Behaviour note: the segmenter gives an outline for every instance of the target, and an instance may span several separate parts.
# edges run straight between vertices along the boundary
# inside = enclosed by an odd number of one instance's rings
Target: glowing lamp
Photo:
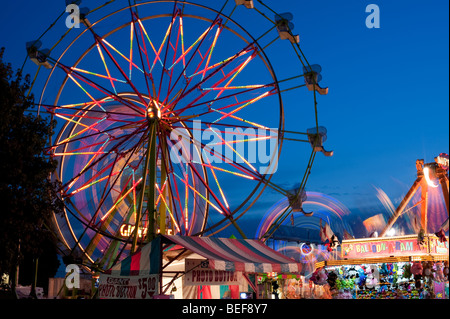
[[[154,102],[151,102],[148,108],[147,109],[147,118],[149,121],[153,121],[161,118],[161,113],[160,109],[156,106]]]
[[[395,235],[395,230],[396,229],[392,228],[386,233],[386,235],[391,237]]]
[[[424,174],[424,176],[428,185],[433,188],[435,188],[439,187],[439,183],[435,184],[436,183],[432,180],[436,180],[437,179],[436,174],[436,167],[434,166],[426,165],[423,170]]]

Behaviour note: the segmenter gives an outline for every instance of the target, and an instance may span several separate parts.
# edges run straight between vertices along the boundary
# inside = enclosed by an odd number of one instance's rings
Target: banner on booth
[[[100,299],[152,299],[154,295],[157,295],[159,290],[159,275],[130,276],[128,277],[120,277],[101,274],[99,281],[98,294]]]
[[[407,256],[425,254],[429,253],[428,241],[426,241],[424,245],[419,245],[417,241],[417,237],[410,237],[408,238],[398,238],[376,239],[372,239],[359,241],[355,240],[343,241],[342,246],[342,254],[344,258],[370,258],[394,256]]]
[[[185,268],[186,274],[184,280],[184,285],[188,286],[207,285],[239,285],[242,276],[241,272],[230,271],[226,271],[210,269],[209,265],[207,260],[193,259],[185,259]]]

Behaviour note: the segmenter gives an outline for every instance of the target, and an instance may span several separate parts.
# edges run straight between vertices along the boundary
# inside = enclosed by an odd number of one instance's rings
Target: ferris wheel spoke
[[[187,158],[177,158],[175,162],[178,163],[184,162],[189,163],[199,164],[205,167],[214,169],[237,176],[239,176],[251,180],[257,180],[261,178],[260,174],[236,162],[232,158],[228,158],[223,152],[218,152],[214,148],[215,144],[205,144],[201,141],[194,139],[191,142],[191,136],[187,136],[181,132],[182,139],[197,147],[205,152],[209,152],[216,158],[219,163],[225,163],[230,166],[241,172],[241,173],[231,171],[211,164],[206,164],[200,160],[196,161],[195,159]],[[175,148],[175,144],[169,141],[171,148]],[[223,139],[222,142],[224,144]]]
[[[135,145],[127,159],[120,169],[119,173],[117,175],[112,183],[109,182],[112,176],[112,171],[119,157],[118,154],[115,158],[113,166],[111,172],[108,176],[108,179],[103,190],[103,194],[102,194],[93,219],[95,221],[99,213],[107,198],[121,177],[124,171],[128,166],[130,161],[133,156],[133,154],[137,149],[139,147],[140,143],[144,138],[142,135],[140,142]],[[105,219],[103,215],[99,222],[100,224],[104,223],[106,219]],[[127,181],[126,186],[128,184],[132,177],[131,175]],[[120,193],[123,193],[126,188],[125,186]],[[134,188],[141,182],[140,179]]]
[[[167,72],[172,71],[172,74],[169,81],[168,92],[166,97],[163,103],[167,103],[168,99],[180,80],[184,76],[186,79],[186,70],[193,60],[193,59],[199,51],[199,49],[202,45],[206,37],[213,28],[216,23],[216,21],[202,33],[186,51],[184,46],[184,42],[183,21],[179,10],[176,10],[178,16],[179,14],[179,22],[177,42],[177,46],[178,48],[178,43],[181,37],[182,46],[181,44],[182,51],[182,55],[176,58],[177,50],[173,47],[174,54],[174,58],[170,67],[166,68],[166,64],[169,45],[172,32],[170,32],[169,37],[169,42],[166,49],[164,64],[164,68]],[[174,67],[183,60],[183,70],[179,75],[174,83],[172,87],[171,86]],[[193,53],[189,59],[189,60],[186,64],[186,58],[191,51],[195,52]],[[170,26],[173,27],[175,20],[174,18]],[[199,66],[203,63],[205,57],[203,57],[201,62]],[[190,81],[187,82],[185,89],[188,87]],[[161,84],[162,82],[162,76],[161,78]],[[158,96],[160,99],[160,94]]]
[[[82,170],[66,183],[60,188],[63,189],[77,178],[84,174],[87,171],[92,168],[111,154],[115,154],[118,155],[118,151],[119,147],[120,147],[132,138],[137,132],[133,133],[135,134],[131,134],[123,136],[123,139],[113,146],[110,150],[109,154],[103,154],[89,165]],[[143,139],[145,135],[143,133],[141,139]],[[146,130],[145,126],[142,129]]]
[[[72,67],[73,70],[77,72],[91,75],[103,79],[110,80],[113,87],[114,89],[114,82],[125,83],[126,83],[126,81],[112,77],[111,76],[109,73],[109,70],[107,71],[108,73],[106,76],[101,74],[86,70],[76,67]],[[116,94],[118,93],[115,90]],[[106,68],[106,65],[105,66]]]
[[[211,189],[209,185],[201,176],[198,172],[194,165],[190,161],[189,165],[192,170],[202,183],[204,187],[208,190],[209,193],[213,198],[219,206],[222,212],[222,215],[229,216],[231,215],[230,210],[226,208],[216,195]]]
[[[113,111],[109,109],[108,110],[102,109],[98,110],[90,108],[96,104],[93,102],[84,102],[82,103],[61,105],[57,105],[39,104],[39,106],[43,107],[51,114],[57,114],[58,111],[65,111],[63,112],[73,111],[86,112],[87,109],[91,113],[103,115],[107,117],[109,121],[126,122],[125,120],[117,118],[120,116],[135,117],[137,113],[129,113]],[[115,100],[108,98],[104,100],[97,100],[97,103],[103,104],[108,103]],[[137,121],[133,121],[131,120],[127,122],[134,123],[138,123],[145,120]],[[65,114],[68,116],[72,116],[74,114]],[[110,115],[115,115],[116,117],[111,118]],[[75,116],[80,117],[80,114]]]
[[[200,66],[203,64],[206,55],[202,58],[202,62],[198,66],[194,74],[197,75],[204,73],[206,73],[206,70],[213,69],[215,68],[215,70],[205,77],[203,75],[202,79],[188,90],[188,88],[193,79],[193,76],[188,77],[188,82],[184,89],[182,95],[181,93],[179,97],[174,103],[176,104],[180,100],[184,98],[198,88],[205,82],[213,77],[227,66],[236,59],[248,53],[248,50],[254,46],[249,45],[233,56],[210,68],[206,68],[200,72],[199,71]],[[188,63],[189,64],[193,59],[195,55],[193,54]],[[184,71],[185,71],[188,65],[184,66]],[[182,75],[181,73],[177,80],[178,81]],[[203,39],[199,44],[200,46],[203,42]],[[210,49],[211,51],[211,46]]]
[[[163,193],[163,191],[159,188],[158,184],[155,184],[156,187],[159,194],[159,197],[162,201],[166,209],[169,213],[169,215],[173,223],[177,229],[178,233],[181,233],[181,229],[177,221],[172,213]],[[160,218],[165,218],[165,216],[160,216]]]
[[[134,36],[135,36],[138,47],[140,61],[143,69],[146,70],[144,58],[142,54],[143,52],[145,55],[147,64],[147,68],[150,69],[150,65],[149,56],[145,42],[144,33],[139,23],[140,22],[139,18],[135,12],[130,8],[131,14],[132,19],[130,27],[130,60],[132,60],[132,52],[133,40]],[[150,91],[149,78],[152,84],[153,91],[155,91],[155,84],[153,78],[150,73],[145,72],[144,75],[145,82],[149,96],[153,95],[151,89]],[[139,28],[141,37],[141,41],[139,40],[138,31],[136,27],[137,22],[139,24]],[[130,74],[130,81],[131,79],[132,66],[130,62],[129,70]],[[142,46],[140,45],[142,40]]]
[[[131,187],[127,190],[127,187],[130,182],[132,182],[132,177],[131,175],[127,181],[126,181],[125,185],[120,194],[120,195],[116,201],[112,206],[103,216],[100,220],[100,222],[104,222],[112,212],[116,210],[117,206],[132,192],[135,190],[138,185],[142,182],[143,178],[141,177],[137,182],[133,183]]]
[[[107,54],[110,59],[124,78],[128,84],[139,98],[145,106],[146,102],[139,90],[137,89],[129,78],[124,71],[120,65],[114,58],[110,51],[107,48],[102,40],[102,36],[101,38],[98,34],[97,35],[93,29],[94,28],[89,28],[89,29],[93,35],[95,40]]]
[[[182,220],[184,220],[184,211],[182,205],[183,205],[180,194],[178,186],[176,179],[172,179],[168,178],[168,185],[170,190],[172,190],[172,198],[174,214],[177,220],[177,225],[180,225],[180,222],[178,218],[181,215]],[[167,173],[174,172],[173,162],[171,159],[169,154],[162,150],[161,155],[162,161],[167,165],[169,169]],[[160,133],[160,140],[164,139],[167,144],[168,138]],[[178,210],[179,207],[179,212]]]
[[[272,93],[271,95],[270,91],[264,93],[244,104],[238,107],[232,111],[223,115],[223,116],[213,122],[214,124],[224,120],[225,119],[229,117],[230,117],[236,113],[249,106],[264,98],[274,94],[276,93]]]
[[[111,78],[111,75],[109,69],[107,65],[102,51],[98,42],[96,45],[97,50],[102,61],[106,72],[110,81],[112,88],[113,89],[115,94],[117,95],[117,91],[115,85],[114,86],[114,82]]]
[[[222,89],[220,89],[218,94],[216,95],[215,100],[221,96],[226,89],[236,78],[244,69],[256,56],[255,51],[251,56],[246,59],[242,64],[237,67],[231,72],[226,76],[225,76],[223,80],[227,79],[229,77],[233,74],[232,76]],[[216,83],[213,87],[213,88],[218,87],[216,86],[220,83]]]
[[[222,215],[225,215],[225,212],[212,202],[204,195],[200,193],[200,192],[187,182],[182,177],[177,174],[173,172],[173,176],[186,186],[189,189],[194,193],[200,197],[212,207],[219,213]]]
[[[64,65],[60,62],[58,62],[58,65],[77,86],[91,99],[93,103],[99,107],[100,109],[104,110],[103,106],[99,102],[99,101],[92,96],[75,78],[77,78],[103,94],[107,97],[113,98],[113,99],[136,112],[140,116],[145,117],[145,110],[127,100],[103,87],[95,82],[89,79],[83,75]],[[146,105],[145,101],[143,104]]]
[[[110,133],[114,134],[114,131],[123,130],[129,127],[129,123],[112,128],[99,131],[95,131],[95,133],[85,135],[81,135],[91,129],[88,127],[79,132],[75,133],[61,141],[56,142],[53,146],[50,147],[45,150],[48,153],[62,146],[67,145],[70,143],[81,142],[82,144],[84,140],[86,140],[97,137],[100,135],[105,135],[107,138],[107,142],[109,142],[109,139],[113,137]],[[117,141],[125,137],[124,135],[118,137],[114,137]],[[142,132],[143,127],[141,126],[137,128],[137,134],[141,130]]]
[[[145,76],[146,72],[133,62],[133,60],[127,57],[114,46],[105,39],[101,39],[102,42],[109,47],[118,54],[134,68],[138,70],[143,74],[144,74]],[[125,81],[124,81],[125,83],[127,82]]]
[[[66,192],[66,197],[75,195],[75,194],[92,186],[107,179],[120,173],[120,171],[115,172],[111,170],[108,174],[107,172],[110,168],[114,168],[115,161],[103,167],[98,171],[89,179],[82,185],[71,193],[67,195],[67,192],[73,185],[78,179],[74,180],[69,186]],[[97,155],[94,155],[84,167],[83,170],[95,159]],[[107,173],[107,174],[107,175],[101,178],[99,178],[103,173]],[[108,141],[104,143],[106,144]],[[134,171],[133,174],[134,176]]]
[[[68,188],[63,191],[64,194],[68,194],[67,193],[79,179],[81,176],[76,178],[66,187]],[[95,154],[95,155],[91,157],[91,158],[86,164],[83,168],[82,171],[86,169],[99,154]],[[103,144],[100,149],[101,152],[105,147],[109,140],[108,138]]]
[[[177,115],[180,115],[184,112],[189,109],[208,94],[208,93],[212,92],[211,88],[216,88],[228,79],[231,78],[228,83],[228,85],[232,82],[241,71],[248,65],[249,59],[237,66],[231,71],[226,74],[222,77],[213,85],[209,89],[205,90],[202,89],[200,94],[194,99],[184,107],[176,112]],[[223,64],[218,68],[206,77],[202,79],[199,83],[197,83],[189,90],[181,95],[174,103],[176,104],[180,100],[186,98],[189,94],[194,92],[194,89],[201,87],[202,84],[211,79],[220,72],[224,70],[222,69],[235,59],[230,59],[227,63]],[[221,93],[208,103],[211,105],[215,100],[220,98]],[[240,55],[238,54],[234,57],[236,58]],[[202,105],[203,104],[197,104]]]
[[[187,110],[207,105],[211,105],[216,102],[220,101],[224,101],[228,99],[234,99],[236,100],[239,96],[254,92],[262,88],[266,88],[273,87],[273,84],[266,85],[253,85],[247,86],[248,89],[235,92],[216,98],[209,100],[203,101],[196,104],[192,104],[192,102],[188,105],[182,111],[179,111],[175,114],[179,114],[178,118],[183,121],[190,120],[184,118],[181,114]],[[233,102],[223,107],[218,108],[218,110],[226,109],[227,108],[241,105],[241,104],[250,102],[253,99],[248,99],[241,102]],[[205,115],[212,112],[217,111],[213,108],[209,109],[205,112],[196,114],[199,116]],[[234,87],[230,88],[227,88],[227,90],[235,90],[242,89],[245,87]],[[211,90],[212,91],[220,88],[202,88],[203,91]],[[276,94],[271,91],[270,95]]]
[[[226,198],[223,190],[216,175],[215,170],[211,164],[211,163],[208,157],[206,157],[207,162],[209,166],[211,172],[218,188],[220,194],[222,198],[223,202],[228,210],[230,210],[230,207],[228,202]]]
[[[212,53],[215,43],[220,32],[216,32],[215,40],[213,46],[210,46],[205,54],[202,56],[199,50],[202,46],[208,34],[212,31],[214,27],[219,21],[214,21],[212,25],[207,29],[203,33],[186,51],[182,52],[182,54],[173,64],[169,69],[173,71],[175,65],[176,65],[181,61],[183,61],[183,70],[176,79],[175,83],[171,88],[169,84],[169,90],[167,95],[166,100],[167,101],[172,92],[182,77],[184,76],[186,80],[185,86],[182,92],[183,92],[188,88],[190,84],[193,79],[186,76],[186,71],[188,67],[192,62],[194,58],[197,54],[200,56],[201,60],[198,64],[196,70],[193,72],[196,72],[200,69],[206,58],[208,56],[208,62]],[[194,52],[189,59],[189,60],[186,64],[185,60],[191,50]],[[222,29],[219,26],[218,30]],[[195,45],[197,47],[194,49]],[[182,22],[180,21],[181,26]],[[184,51],[184,45],[183,48]]]
[[[139,17],[136,17],[136,20],[139,25],[141,33],[142,35],[142,32],[145,36],[152,49],[155,54],[157,60],[160,62],[161,66],[164,66],[155,47],[148,34],[148,33],[141,20]],[[153,66],[152,64],[151,66],[149,61],[147,61],[149,70],[149,74],[151,74],[154,67],[156,61],[153,62]],[[145,45],[145,43],[143,40],[143,45]],[[148,55],[147,53],[147,57],[148,59]]]

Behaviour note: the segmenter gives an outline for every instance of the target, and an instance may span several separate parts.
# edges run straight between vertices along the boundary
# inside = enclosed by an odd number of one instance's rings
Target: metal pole
[[[149,219],[147,235],[148,240],[151,241],[156,237],[156,233],[155,224],[156,226],[155,217],[156,210],[155,207],[155,195],[156,173],[156,168],[157,164],[156,157],[156,121],[151,124],[151,138],[150,157],[149,178],[150,178],[149,187],[148,201],[147,208],[149,216]]]
[[[401,215],[405,208],[412,198],[420,186],[420,185],[422,181],[423,177],[418,177],[407,194],[406,195],[396,210],[394,214],[389,220],[386,226],[382,232],[380,233],[380,237],[384,237],[385,235],[390,229]]]
[[[136,214],[136,219],[135,223],[134,236],[131,251],[133,254],[136,250],[139,236],[139,232],[140,222],[142,214],[143,204],[145,197],[145,191],[147,183],[148,174],[149,166],[151,161],[152,153],[153,153],[152,148],[154,148],[156,138],[154,132],[154,126],[151,122],[149,133],[149,139],[146,157],[144,168],[142,186]],[[152,231],[150,230],[153,229],[151,222],[152,222],[150,217],[154,214],[150,213],[150,198],[147,207],[149,211],[149,227],[148,231]],[[150,191],[153,187],[153,192],[154,190],[154,185],[150,189]],[[153,212],[154,208],[152,208],[151,212]],[[156,166],[153,163],[152,166]]]
[[[424,177],[422,180],[421,187],[421,227],[425,232],[426,235],[428,232],[428,217],[427,219],[428,211],[428,186],[427,182]]]
[[[448,216],[449,214],[449,180],[447,177],[445,172],[440,172],[440,174],[439,181],[441,185],[445,203],[446,204],[447,214]]]

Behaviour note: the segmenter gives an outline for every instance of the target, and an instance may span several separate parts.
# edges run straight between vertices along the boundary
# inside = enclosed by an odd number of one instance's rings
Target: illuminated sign
[[[205,285],[239,285],[240,280],[242,276],[240,272],[216,270],[208,268],[208,264],[206,260],[189,259],[185,259],[185,266],[186,274],[184,280],[184,285],[188,286]]]
[[[135,225],[124,224],[120,227],[119,231],[121,236],[127,238],[131,236],[134,233],[135,229]],[[139,239],[140,238],[145,237],[147,234],[147,227],[139,227],[138,232]]]
[[[362,240],[353,240],[343,241],[341,246],[342,250],[342,256],[345,258],[369,258],[378,257],[401,256],[408,256],[429,253],[428,240],[424,246],[418,245],[416,236],[411,236],[407,237],[392,237],[385,239],[382,238]]]
[[[125,238],[128,238],[134,234],[135,226],[136,225],[122,224],[119,230],[120,235]],[[139,227],[138,234],[139,238],[146,237],[148,231],[148,227],[141,227],[143,226]],[[173,233],[172,229],[167,229],[166,232],[167,235],[173,235]],[[157,233],[160,233],[160,231],[158,228]]]
[[[449,255],[449,239],[450,238],[446,237],[447,241],[445,242],[440,242],[438,238],[436,237],[437,238],[432,237],[434,238],[430,238],[430,253],[439,254]]]
[[[100,299],[152,299],[154,295],[157,295],[159,290],[159,276],[157,275],[134,276],[126,277],[117,277],[109,275],[101,274],[99,281],[98,293]]]

